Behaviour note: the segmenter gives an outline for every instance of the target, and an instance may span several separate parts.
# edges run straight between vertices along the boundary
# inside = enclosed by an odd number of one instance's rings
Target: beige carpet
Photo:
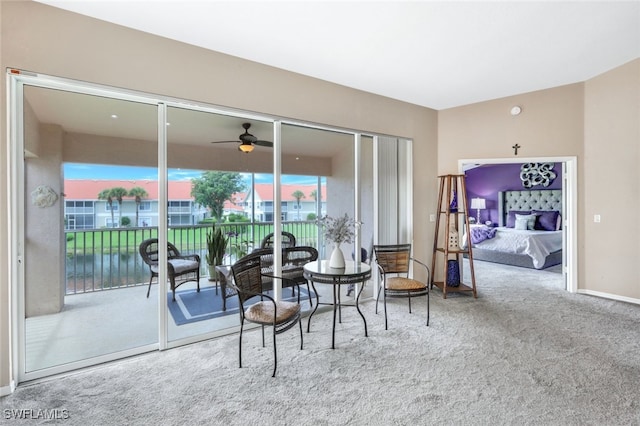
[[[279,366],[277,378],[271,378],[272,358],[271,346],[261,349],[259,331],[246,333],[243,347],[245,368],[237,369],[237,336],[230,336],[163,352],[148,354],[37,384],[20,386],[15,393],[0,400],[3,418],[9,424],[48,423],[43,420],[8,422],[5,410],[66,410],[69,419],[52,422],[67,425],[176,425],[180,424],[227,425],[418,425],[436,424],[479,425],[640,425],[640,306],[564,292],[559,274],[475,262],[479,296],[476,300],[468,295],[452,295],[445,301],[436,289],[432,294],[430,327],[425,327],[425,299],[414,302],[414,314],[408,315],[406,301],[395,300],[390,303],[390,329],[385,332],[382,314],[374,315],[374,302],[362,306],[369,324],[369,338],[364,337],[362,321],[354,309],[343,309],[343,323],[337,328],[336,349],[331,351],[330,312],[314,316],[311,334],[304,333],[305,347],[300,351],[297,328],[279,336]]]

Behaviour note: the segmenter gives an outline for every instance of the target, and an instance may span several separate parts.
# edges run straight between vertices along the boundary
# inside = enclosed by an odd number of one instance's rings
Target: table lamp
[[[480,209],[486,209],[486,200],[482,198],[472,198],[471,201],[471,209],[476,209],[477,211],[476,223],[481,223],[480,220]]]

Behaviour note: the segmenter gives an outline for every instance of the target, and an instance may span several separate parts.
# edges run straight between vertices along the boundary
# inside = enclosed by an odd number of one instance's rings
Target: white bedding
[[[529,255],[532,259],[534,268],[540,269],[544,265],[546,257],[551,253],[562,249],[562,231],[517,230],[513,228],[499,227],[496,232],[495,237],[472,246],[488,250]],[[466,238],[462,239],[466,244]]]

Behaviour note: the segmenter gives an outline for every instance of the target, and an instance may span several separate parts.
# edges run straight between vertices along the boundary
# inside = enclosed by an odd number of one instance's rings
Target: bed
[[[499,226],[494,228],[483,225],[471,225],[472,254],[474,259],[536,269],[543,269],[563,263],[562,247],[563,243],[562,218],[562,190],[517,190],[499,192]],[[462,240],[466,243],[466,237]]]

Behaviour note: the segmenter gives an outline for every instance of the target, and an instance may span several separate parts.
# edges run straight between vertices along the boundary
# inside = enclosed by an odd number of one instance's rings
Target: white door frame
[[[539,162],[551,162],[563,164],[563,227],[564,231],[563,236],[563,273],[565,276],[566,289],[571,293],[577,293],[578,284],[578,280],[577,263],[578,255],[577,232],[577,156],[562,156],[560,157],[532,157],[500,158],[478,159],[462,159],[458,160],[458,169],[460,174],[464,174],[464,166],[470,164],[505,164]]]

